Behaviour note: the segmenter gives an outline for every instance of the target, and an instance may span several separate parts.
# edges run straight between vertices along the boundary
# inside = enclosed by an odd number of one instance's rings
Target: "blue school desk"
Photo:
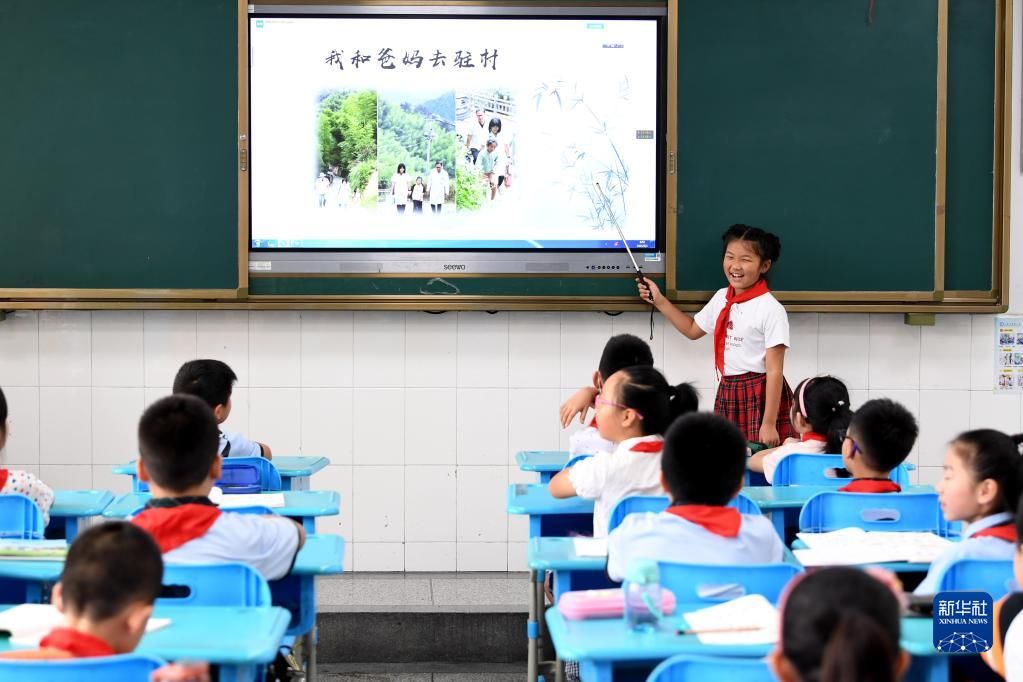
[[[270,460],[281,476],[283,490],[309,490],[311,476],[329,465],[329,459],[324,457],[306,456],[279,456]],[[132,478],[132,492],[138,492],[138,483],[136,475],[136,465],[134,460],[127,463],[113,466],[114,474],[127,475]]]
[[[47,529],[54,532],[63,529],[65,538],[70,542],[79,533],[81,520],[101,515],[113,501],[113,496],[109,491],[93,490],[55,490],[54,495],[54,502],[50,510],[50,523]]]
[[[831,486],[749,486],[743,488],[742,492],[756,504],[762,512],[769,515],[774,526],[780,537],[784,539],[785,509],[801,509],[810,498],[821,492],[834,492],[835,488]],[[903,489],[904,492],[934,492],[934,487],[926,485],[912,485]]]
[[[516,461],[522,471],[539,473],[539,481],[544,484],[548,483],[552,477],[563,469],[569,460],[569,453],[565,451],[544,451],[534,450],[532,451],[521,451],[516,454]]]
[[[508,487],[507,500],[507,513],[514,515],[529,515],[529,538],[554,535],[567,535],[570,531],[588,535],[592,533],[593,501],[576,497],[561,499],[552,498],[546,484],[513,484]]]
[[[667,627],[654,633],[635,633],[628,631],[622,618],[576,621],[566,621],[555,607],[546,613],[547,626],[560,660],[579,660],[581,679],[585,682],[612,682],[616,671],[645,668],[647,672],[661,661],[678,654],[754,657],[765,657],[774,645],[703,645],[695,635],[679,636],[674,631],[685,624],[680,616],[667,619]],[[913,665],[905,679],[940,682],[948,679],[948,656],[937,653],[931,642],[932,620],[924,618],[903,618],[902,623],[902,645],[913,657]],[[678,613],[696,608],[681,604]]]
[[[309,534],[315,533],[315,517],[337,515],[340,507],[340,495],[335,491],[286,491],[282,493],[262,493],[266,495],[284,494],[286,506],[270,510],[280,515],[301,520],[303,526]],[[116,498],[103,512],[104,518],[122,519],[129,518],[151,498],[151,493],[126,493]]]
[[[271,662],[275,657],[285,633],[289,617],[286,610],[274,607],[240,607],[156,606],[153,617],[172,619],[169,626],[144,635],[136,651],[141,654],[151,655],[171,661],[207,661],[220,667],[219,681],[250,682],[256,678],[258,668]],[[0,651],[11,650],[8,638],[4,637],[0,641]]]

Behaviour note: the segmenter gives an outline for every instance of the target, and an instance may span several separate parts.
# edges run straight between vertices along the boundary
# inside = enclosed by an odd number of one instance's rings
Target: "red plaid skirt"
[[[766,385],[766,374],[750,372],[738,375],[722,377],[715,398],[714,412],[728,419],[737,425],[748,441],[759,442],[760,438],[759,434],[763,416],[763,395]],[[782,441],[795,435],[790,419],[790,411],[794,395],[784,378],[777,415],[776,428]]]

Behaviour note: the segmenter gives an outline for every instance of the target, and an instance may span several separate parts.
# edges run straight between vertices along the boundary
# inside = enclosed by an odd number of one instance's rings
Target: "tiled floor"
[[[317,579],[317,595],[318,609],[322,612],[363,611],[385,611],[390,612],[413,611],[527,611],[528,575],[524,573],[349,573],[334,577]]]

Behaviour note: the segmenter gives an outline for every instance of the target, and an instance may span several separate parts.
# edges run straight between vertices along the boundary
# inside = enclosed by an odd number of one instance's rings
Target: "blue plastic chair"
[[[45,526],[42,513],[36,503],[24,495],[16,494],[0,495],[0,538],[9,539],[40,539],[44,537]]]
[[[950,564],[941,576],[936,592],[953,591],[986,591],[996,601],[1017,588],[1014,578],[1012,560],[976,559],[961,559]]]
[[[267,581],[252,567],[238,563],[220,564],[165,564],[163,587],[157,603],[161,605],[200,606],[227,606],[258,607],[271,605],[271,593]]]
[[[835,470],[844,468],[841,454],[805,454],[801,453],[788,455],[781,460],[774,472],[772,484],[777,486],[807,485],[840,487],[849,483],[850,478],[842,478],[835,475]],[[909,473],[905,464],[901,464],[889,474],[889,478],[903,487],[910,485]]]
[[[280,474],[272,462],[261,457],[228,457],[222,459],[222,472],[221,477],[215,484],[226,494],[246,494],[270,491],[281,491],[283,488]],[[137,492],[148,492],[149,488],[145,482],[137,480]]]
[[[810,498],[803,507],[799,519],[800,530],[808,532],[827,532],[852,527],[861,528],[865,530],[934,532],[943,537],[948,537],[953,533],[940,508],[937,494],[932,492],[906,493],[855,493],[831,491],[819,493]]]
[[[711,605],[751,594],[759,594],[776,604],[782,592],[791,579],[803,570],[801,566],[786,563],[733,565],[659,562],[661,585],[674,593],[677,603],[685,605],[694,604],[704,604]]]
[[[154,657],[135,654],[65,660],[0,660],[0,682],[22,682],[29,680],[40,682],[106,682],[110,680],[121,682],[148,682],[151,672],[164,665],[164,661]]]
[[[717,657],[713,656],[677,655],[664,661],[653,670],[646,682],[774,682],[775,678],[767,664],[766,659]]]
[[[614,531],[629,514],[650,512],[657,513],[664,511],[670,504],[669,498],[665,496],[648,496],[635,495],[625,497],[616,504],[610,513],[608,532]],[[758,506],[750,498],[740,493],[727,505],[738,509],[743,514],[761,515],[762,513]]]

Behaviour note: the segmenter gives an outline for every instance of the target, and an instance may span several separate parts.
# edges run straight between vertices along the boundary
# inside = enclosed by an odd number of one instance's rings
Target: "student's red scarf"
[[[219,518],[221,511],[211,503],[194,502],[168,506],[149,506],[142,512],[133,518],[132,522],[148,532],[153,536],[162,553],[167,553],[205,534]]]
[[[724,359],[725,343],[731,307],[735,304],[743,303],[770,292],[765,280],[760,279],[754,286],[740,294],[736,295],[733,287],[729,285],[726,292],[726,302],[718,316],[714,330],[714,338],[715,366],[719,375],[724,375]]]
[[[821,434],[813,432],[807,432],[800,435],[800,442],[814,441],[827,443],[827,437]]]
[[[40,640],[40,649],[55,649],[66,652],[77,658],[112,656],[117,652],[103,640],[90,634],[80,632],[71,628],[63,627],[57,627]]]
[[[1010,521],[1005,523],[983,529],[972,534],[970,538],[993,537],[1009,542],[1016,542],[1018,538],[1014,522]]]
[[[871,493],[896,493],[901,492],[901,486],[898,484],[888,479],[864,478],[860,479],[854,479],[847,485],[838,489],[839,491],[844,492]]]
[[[710,532],[720,536],[732,538],[737,537],[741,524],[741,514],[736,508],[708,505],[677,505],[667,508],[667,513],[675,515],[701,526]]]
[[[648,453],[660,453],[663,449],[663,440],[656,440],[654,441],[641,441],[635,444],[630,448],[629,452]]]

